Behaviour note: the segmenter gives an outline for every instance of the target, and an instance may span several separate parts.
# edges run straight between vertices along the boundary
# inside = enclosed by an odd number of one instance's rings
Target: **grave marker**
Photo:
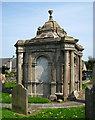
[[[12,95],[12,108],[15,112],[27,115],[28,111],[28,92],[26,88],[24,88],[24,86],[20,84],[17,85],[17,86],[13,88]]]

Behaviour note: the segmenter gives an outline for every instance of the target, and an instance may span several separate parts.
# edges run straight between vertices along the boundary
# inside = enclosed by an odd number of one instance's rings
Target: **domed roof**
[[[50,15],[48,22],[44,22],[46,23],[41,27],[38,28],[37,33],[36,39],[37,38],[42,38],[51,37],[55,38],[62,37],[66,36],[68,34],[64,31],[65,30],[61,28],[56,21],[53,20],[51,14],[52,16],[53,11],[51,10],[48,11]]]

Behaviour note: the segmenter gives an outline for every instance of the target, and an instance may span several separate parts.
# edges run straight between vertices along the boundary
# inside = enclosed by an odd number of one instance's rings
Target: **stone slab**
[[[17,86],[13,88],[12,93],[12,108],[15,112],[27,115],[28,113],[28,92],[26,88],[24,88],[24,86],[20,84],[17,85]]]

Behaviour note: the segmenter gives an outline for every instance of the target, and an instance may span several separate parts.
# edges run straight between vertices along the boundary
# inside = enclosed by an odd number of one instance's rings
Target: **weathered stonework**
[[[26,88],[24,88],[24,86],[20,84],[17,85],[17,86],[13,88],[12,93],[12,108],[15,112],[23,114],[26,114],[27,116],[28,112],[28,92]]]
[[[82,55],[83,47],[78,44],[77,45],[78,39],[74,39],[73,37],[68,37],[66,31],[60,27],[57,23],[57,22],[52,19],[52,13],[53,12],[49,11],[50,15],[49,21],[44,24],[43,26],[38,28],[37,34],[35,38],[26,41],[20,40],[15,44],[17,57],[17,83],[22,83],[28,90],[28,94],[32,96],[37,96],[50,98],[55,97],[55,93],[60,92],[60,93],[64,93],[64,100],[66,100],[72,93],[72,92],[76,90],[79,91],[82,89],[82,58],[81,60]],[[23,62],[21,65],[21,52],[23,55]],[[21,70],[21,66],[23,66],[23,69],[21,73]],[[21,75],[23,75],[22,79]]]

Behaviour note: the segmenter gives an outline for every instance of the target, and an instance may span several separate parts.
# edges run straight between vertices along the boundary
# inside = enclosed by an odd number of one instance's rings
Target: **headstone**
[[[92,118],[93,116],[93,90],[92,86],[87,86],[86,90],[85,91],[85,114],[86,118]]]
[[[95,64],[94,64],[92,76],[93,78],[93,85],[95,85]]]
[[[93,72],[93,85],[92,86],[88,86],[85,91],[85,100],[86,98],[85,103],[85,118],[87,119],[91,119],[95,120],[95,65],[94,63]]]
[[[95,64],[94,62],[93,73],[93,117],[95,120]]]
[[[12,108],[15,112],[27,115],[28,111],[28,92],[26,88],[24,88],[24,86],[20,84],[19,84],[13,88],[12,95]]]

